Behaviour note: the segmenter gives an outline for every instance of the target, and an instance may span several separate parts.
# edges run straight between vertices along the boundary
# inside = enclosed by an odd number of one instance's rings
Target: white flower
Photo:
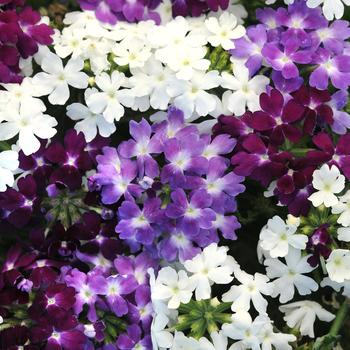
[[[165,67],[157,60],[152,55],[142,68],[130,69],[132,75],[129,79],[132,94],[136,97],[141,97],[148,96],[150,104],[154,109],[158,109],[165,110],[169,103],[171,96],[167,92],[167,88],[174,74],[169,68]]]
[[[325,16],[329,21],[333,20],[334,18],[339,19],[344,15],[344,7],[343,2],[346,6],[350,6],[350,0],[308,0],[307,2],[307,6],[311,8],[315,8],[323,3],[323,5],[322,9]]]
[[[44,72],[37,73],[33,79],[35,84],[42,86],[45,91],[49,95],[48,99],[51,104],[63,105],[69,98],[70,94],[69,89],[69,85],[79,89],[85,89],[88,85],[88,75],[81,71],[84,66],[84,61],[81,59],[70,59],[64,68],[62,61],[59,56],[49,53],[43,60],[41,66]]]
[[[219,247],[214,242],[202,250],[202,253],[197,255],[191,260],[187,260],[184,264],[186,270],[193,274],[190,279],[195,286],[195,292],[196,300],[208,299],[211,295],[211,286],[213,283],[222,284],[227,284],[233,280],[232,274],[234,269],[234,264],[231,259],[228,259],[227,255],[228,247]]]
[[[295,336],[291,334],[279,333],[275,333],[273,330],[273,326],[271,322],[269,324],[268,322],[261,328],[259,336],[261,340],[262,349],[270,349],[287,350],[291,350],[293,346],[289,345],[289,342],[293,342],[297,340],[296,336]]]
[[[210,17],[205,21],[205,25],[211,34],[208,38],[209,43],[213,46],[216,47],[221,45],[225,50],[229,50],[234,48],[234,44],[232,40],[237,39],[245,35],[245,28],[241,25],[237,25],[237,20],[236,16],[231,13],[224,12],[218,19],[214,17]]]
[[[153,347],[154,349],[158,349],[158,347],[165,348],[170,348],[173,342],[173,336],[169,331],[165,330],[166,327],[169,321],[169,319],[166,315],[162,314],[159,314],[154,316],[152,323],[151,330],[151,334]]]
[[[91,94],[86,101],[91,111],[97,114],[102,113],[107,122],[112,123],[114,120],[119,121],[124,114],[124,109],[123,105],[127,107],[131,107],[134,101],[134,97],[130,93],[129,89],[120,89],[121,86],[125,86],[127,82],[125,75],[115,70],[110,77],[107,73],[102,73],[101,75],[97,76],[95,80],[96,84],[102,91]]]
[[[85,30],[78,28],[67,27],[63,29],[58,38],[58,42],[54,46],[56,54],[62,58],[65,58],[71,55],[73,59],[74,58],[81,57],[84,51],[84,41],[83,39],[85,34]]]
[[[350,298],[350,280],[346,280],[342,283],[340,283],[333,281],[328,277],[325,277],[321,282],[320,286],[324,287],[328,286],[334,289],[335,291],[340,292],[340,291],[343,287],[342,295],[348,298]]]
[[[261,350],[260,343],[261,345],[260,334],[261,330],[264,325],[268,322],[270,322],[268,317],[264,315],[259,315],[253,322],[249,313],[247,322],[242,323],[238,323],[234,322],[231,324],[224,324],[222,327],[224,334],[230,338],[239,341],[234,343],[232,350],[246,350],[244,349]]]
[[[191,337],[187,337],[181,332],[176,332],[174,338],[173,344],[170,349],[173,350],[202,350],[199,341]]]
[[[188,277],[185,271],[181,270],[177,273],[172,267],[164,267],[159,271],[152,294],[152,299],[167,300],[169,309],[176,309],[180,306],[180,302],[185,304],[189,302],[192,296],[192,292],[194,288],[192,283]]]
[[[18,153],[14,151],[10,150],[7,150],[0,153],[0,192],[2,192],[6,191],[7,187],[7,186],[12,187],[14,183],[14,176],[13,172],[18,168],[19,164],[18,157]],[[1,123],[0,125],[0,130],[1,128]]]
[[[307,335],[312,338],[314,337],[314,324],[316,317],[322,321],[329,322],[333,320],[335,316],[331,313],[326,310],[319,304],[315,302],[311,301],[300,301],[281,306],[279,308],[281,312],[285,313],[284,319],[287,323],[290,328],[299,328],[301,335]]]
[[[334,249],[331,253],[326,262],[326,268],[330,279],[336,282],[342,283],[345,279],[350,279],[350,251],[345,249]]]
[[[251,300],[256,310],[261,314],[266,314],[267,302],[262,295],[271,295],[273,290],[273,285],[269,283],[269,278],[259,273],[255,273],[254,276],[240,270],[235,270],[234,274],[236,279],[242,284],[238,285],[233,285],[230,290],[223,295],[222,300],[225,302],[233,302],[231,307],[233,311],[243,310],[244,311],[249,311],[250,307]]]
[[[343,196],[339,197],[339,202],[333,206],[332,207],[332,213],[335,214],[340,214],[339,218],[338,218],[337,222],[343,226],[350,226],[350,190],[348,190]]]
[[[344,189],[345,185],[345,176],[341,175],[339,169],[333,164],[330,169],[327,164],[324,164],[319,170],[315,170],[313,174],[313,187],[318,191],[312,194],[308,199],[312,202],[313,206],[317,207],[323,204],[327,207],[335,206],[338,202],[338,198],[334,195],[340,192]]]
[[[214,70],[206,73],[196,71],[190,81],[180,80],[174,80],[169,85],[167,89],[168,94],[174,98],[173,104],[175,106],[183,111],[186,119],[190,118],[195,111],[200,116],[205,116],[216,109],[217,99],[212,95],[204,90],[209,90],[219,86],[220,80],[218,72]]]
[[[207,338],[203,337],[199,339],[199,342],[201,346],[201,350],[227,350],[228,343],[228,339],[227,338],[224,334],[222,330],[219,332],[212,332],[210,335],[212,342],[210,342]]]
[[[93,113],[88,102],[86,106],[80,103],[74,103],[67,106],[67,116],[73,120],[78,121],[74,127],[77,131],[83,133],[87,142],[91,141],[97,136],[97,130],[100,136],[104,137],[108,137],[115,132],[116,128],[114,123],[110,123],[106,121],[102,114]],[[85,92],[85,100],[89,102],[89,96],[92,94],[97,92],[97,89],[93,88],[94,89],[87,89]]]
[[[137,40],[133,40],[128,42],[125,44],[121,44],[114,46],[113,51],[115,55],[114,62],[121,66],[129,65],[130,69],[131,68],[143,67],[145,63],[149,58],[151,56],[151,52],[150,47],[146,47],[143,42]]]
[[[342,241],[349,242],[350,242],[350,227],[342,227],[337,229],[337,238]]]
[[[305,249],[308,238],[306,235],[299,234],[295,234],[298,226],[286,224],[279,216],[275,216],[269,220],[267,224],[261,231],[259,244],[264,250],[268,251],[272,258],[283,257],[288,254],[289,246],[299,249]]]
[[[206,71],[210,65],[210,61],[204,58],[208,50],[204,47],[191,47],[189,48],[185,48],[181,50],[175,55],[171,56],[168,60],[168,67],[175,72],[178,79],[189,80],[193,77],[194,72],[199,71]]]
[[[24,99],[19,108],[9,109],[6,122],[0,124],[0,141],[7,140],[19,135],[18,142],[19,146],[23,151],[25,155],[28,155],[36,152],[40,147],[40,143],[37,137],[44,139],[48,139],[52,137],[56,134],[56,130],[54,128],[57,124],[57,120],[48,115],[42,113],[42,108],[38,105],[32,105],[29,99]]]
[[[269,83],[269,79],[262,75],[257,75],[250,79],[249,74],[249,70],[244,66],[236,63],[233,68],[233,75],[227,72],[223,72],[221,86],[230,91],[225,91],[222,98],[224,106],[231,112],[238,116],[244,114],[247,106],[250,111],[254,112],[260,108],[259,99],[260,94],[266,91],[266,87]]]
[[[307,262],[308,256],[301,257],[301,251],[291,247],[288,254],[285,258],[286,264],[277,259],[266,259],[264,263],[266,267],[267,275],[270,278],[278,278],[273,281],[274,289],[272,296],[280,295],[279,299],[282,304],[292,299],[294,295],[294,288],[296,288],[300,295],[306,295],[318,289],[318,285],[312,278],[303,275],[310,272],[315,269]]]

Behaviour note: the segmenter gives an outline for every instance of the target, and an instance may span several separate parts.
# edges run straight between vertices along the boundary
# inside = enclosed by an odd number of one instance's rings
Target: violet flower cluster
[[[137,22],[151,19],[160,25],[161,19],[158,6],[164,1],[158,0],[152,0],[142,1],[138,0],[133,2],[127,1],[89,0],[79,0],[80,7],[84,10],[94,11],[97,18],[102,22],[114,24],[118,21]],[[171,9],[173,17],[180,16],[192,16],[197,17],[209,10],[213,11],[224,10],[228,8],[229,4],[229,0],[197,0],[193,1],[185,0],[171,0]]]
[[[0,1],[0,83],[20,83],[23,77],[20,67],[20,59],[26,59],[34,55],[38,50],[40,45],[49,45],[53,43],[52,36],[54,32],[47,24],[43,23],[40,14],[29,7],[24,7],[25,1],[9,1]]]
[[[112,205],[117,207],[118,222],[115,229],[121,239],[125,240],[133,253],[143,249],[169,261],[190,259],[199,252],[199,247],[204,247],[213,242],[219,241],[219,231],[225,239],[236,239],[235,230],[241,226],[233,214],[236,209],[235,197],[246,188],[240,183],[245,179],[230,170],[226,155],[234,149],[236,141],[227,135],[220,135],[212,142],[210,135],[200,134],[196,126],[185,126],[182,112],[172,107],[168,110],[168,120],[152,126],[144,119],[140,122],[130,121],[131,139],[120,144],[118,148],[104,147],[102,155],[97,156],[97,173],[89,179],[90,189],[101,191],[101,200],[104,205]]]
[[[300,79],[305,73],[309,73],[309,85],[323,91],[328,88],[330,82],[336,89],[347,89],[350,84],[350,52],[347,40],[350,36],[349,22],[342,20],[336,20],[331,23],[327,21],[319,7],[309,8],[304,0],[296,0],[288,8],[280,7],[275,10],[271,8],[257,9],[256,16],[260,23],[254,26],[248,27],[246,37],[235,40],[235,48],[231,52],[233,57],[243,59],[253,75],[264,65],[281,74],[283,78],[289,81]]]

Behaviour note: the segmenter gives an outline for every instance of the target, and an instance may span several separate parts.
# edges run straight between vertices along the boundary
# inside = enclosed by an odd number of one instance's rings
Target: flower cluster
[[[157,269],[157,261],[144,251],[137,255],[126,254],[127,248],[114,232],[116,221],[110,209],[101,207],[95,193],[89,193],[86,187],[86,176],[96,163],[96,157],[109,140],[99,137],[87,144],[82,134],[70,129],[66,134],[63,145],[59,141],[43,142],[37,152],[29,156],[19,152],[19,168],[24,172],[17,180],[17,189],[7,188],[0,198],[2,233],[18,237],[25,231],[27,245],[17,245],[10,250],[1,270],[0,314],[2,318],[0,341],[5,350],[30,344],[34,348],[74,350],[96,349],[105,344],[110,344],[115,349],[130,349],[130,344],[141,344],[146,349],[151,349],[150,328],[152,317],[152,308],[146,271],[150,268]]]
[[[233,57],[244,59],[246,65],[253,74],[264,64],[278,72],[288,81],[299,78],[305,72],[310,73],[309,80],[310,86],[315,87],[320,90],[328,89],[329,81],[336,89],[347,89],[350,84],[350,69],[349,65],[350,59],[349,49],[346,41],[350,36],[350,30],[348,21],[336,20],[330,24],[323,16],[319,8],[309,8],[304,0],[297,0],[286,9],[280,8],[273,10],[268,8],[256,11],[260,24],[247,28],[247,36],[234,42],[236,47],[232,52]]]
[[[0,83],[20,83],[23,77],[21,69],[21,61],[36,54],[41,46],[49,45],[53,43],[52,36],[55,31],[47,25],[46,20],[41,18],[40,14],[29,7],[24,7],[24,1],[0,1]]]
[[[219,240],[218,231],[227,239],[236,239],[235,230],[241,226],[233,214],[236,209],[235,197],[246,188],[240,183],[245,179],[231,172],[225,155],[231,152],[235,146],[235,141],[227,135],[223,135],[212,141],[208,134],[200,134],[196,126],[185,126],[182,111],[170,107],[166,121],[151,126],[144,118],[140,123],[130,121],[130,132],[132,139],[122,142],[118,148],[104,147],[101,155],[97,156],[97,173],[89,178],[90,189],[101,191],[101,202],[106,205],[118,205],[118,224],[115,229],[121,239],[125,240],[132,251],[138,251],[143,247],[151,251],[156,247],[159,256],[169,261],[179,260],[184,261],[198,253],[199,248]]]

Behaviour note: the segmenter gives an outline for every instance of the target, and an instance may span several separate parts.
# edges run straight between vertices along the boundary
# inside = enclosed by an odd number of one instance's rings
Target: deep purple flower
[[[159,173],[158,163],[153,159],[152,154],[157,154],[161,153],[162,149],[160,141],[156,136],[151,137],[152,129],[148,122],[144,119],[139,123],[134,121],[130,121],[129,127],[131,135],[134,139],[122,142],[119,147],[119,152],[122,157],[129,158],[137,157],[138,169],[139,177],[141,178],[145,175],[152,178],[157,177]]]
[[[260,95],[260,104],[262,111],[253,112],[253,117],[248,125],[257,131],[271,131],[270,140],[273,144],[278,145],[283,144],[286,138],[296,144],[302,136],[302,131],[294,124],[304,117],[305,107],[299,104],[293,99],[292,99],[285,103],[283,96],[278,90],[274,89],[269,93],[271,94],[264,93]]]
[[[52,184],[56,183],[60,183],[68,186],[71,190],[79,188],[81,185],[82,178],[81,171],[85,171],[90,170],[92,166],[92,162],[89,154],[85,151],[86,143],[83,133],[76,134],[78,133],[72,129],[67,131],[64,140],[64,146],[57,142],[52,143],[45,152],[46,159],[61,166],[51,174],[50,181]]]
[[[317,127],[320,128],[324,128],[327,124],[332,126],[333,120],[333,113],[331,108],[327,103],[332,99],[328,91],[322,90],[318,90],[314,88],[310,88],[303,86],[301,88],[292,94],[292,95],[296,102],[307,108],[306,109],[305,116],[304,120],[303,129],[305,133],[312,135]]]
[[[0,194],[0,206],[5,212],[5,218],[12,224],[17,227],[22,227],[28,223],[31,218],[33,212],[38,205],[39,199],[37,196],[37,190],[36,183],[32,175],[28,175],[19,179],[17,184],[18,186],[18,191],[9,187],[5,192]]]
[[[308,258],[308,262],[311,266],[315,267],[319,264],[321,256],[327,260],[332,250],[328,246],[332,241],[330,234],[328,231],[329,226],[328,224],[324,224],[317,228],[314,232],[309,238],[307,245],[307,249],[312,255]]]
[[[266,186],[270,183],[271,179],[280,176],[285,168],[285,166],[279,160],[275,161],[273,157],[275,150],[266,146],[261,138],[255,134],[251,134],[246,137],[242,144],[243,150],[234,155],[231,160],[232,164],[235,165],[234,172],[239,175],[244,176],[249,176],[259,181]]]
[[[149,331],[153,316],[153,309],[151,300],[151,296],[150,287],[145,285],[140,285],[137,289],[135,293],[135,303],[128,303],[129,311],[129,316],[132,322],[137,323],[141,321],[144,330]]]

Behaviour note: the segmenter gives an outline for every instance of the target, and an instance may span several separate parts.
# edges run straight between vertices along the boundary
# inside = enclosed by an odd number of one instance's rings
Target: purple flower
[[[127,333],[124,333],[119,336],[117,341],[117,345],[119,348],[121,350],[139,349],[144,350],[151,350],[152,348],[151,337],[147,334],[142,340],[141,337],[141,329],[136,325],[132,325],[127,328]]]
[[[158,163],[154,160],[151,154],[158,154],[162,152],[162,147],[160,142],[158,138],[154,136],[151,138],[152,129],[148,122],[144,119],[139,123],[134,121],[130,121],[129,127],[131,136],[133,137],[133,140],[129,140],[121,143],[119,147],[119,154],[123,157],[127,158],[131,158],[136,157],[138,165],[139,172],[139,177],[141,178],[145,175],[152,178],[157,177],[159,173]]]
[[[210,160],[215,158],[226,159],[220,155],[225,155],[231,152],[234,148],[236,144],[236,140],[231,138],[230,135],[226,134],[219,135],[213,140],[209,134],[205,134],[201,136],[201,139],[205,141],[205,146],[202,154],[206,159]]]
[[[169,227],[169,235],[162,240],[159,244],[158,248],[160,253],[160,256],[170,262],[178,259],[181,262],[192,259],[196,255],[200,252],[199,248],[194,246],[193,239],[192,235],[186,235],[183,231],[176,227]]]
[[[135,202],[128,201],[124,201],[120,207],[118,213],[120,220],[115,229],[121,239],[133,240],[146,245],[150,245],[153,241],[156,235],[156,230],[153,224],[157,223],[162,218],[162,211],[160,210],[161,202],[159,198],[153,198],[145,200],[142,211]]]
[[[299,89],[302,85],[304,81],[302,77],[298,77],[290,79],[285,79],[282,74],[281,72],[277,71],[274,70],[271,75],[274,85],[277,90],[284,95],[284,98],[286,102],[291,98],[290,93],[291,93]]]
[[[300,46],[298,40],[289,39],[282,50],[276,43],[267,43],[262,50],[263,55],[267,61],[272,67],[274,69],[281,72],[284,78],[288,79],[295,78],[299,76],[299,70],[295,63],[301,63],[305,64],[310,63],[312,57],[310,52],[306,50],[298,50]]]
[[[263,59],[264,58],[261,51],[263,47],[267,41],[267,34],[265,25],[260,24],[258,25],[247,28],[246,36],[236,40],[234,40],[235,48],[229,52],[235,57],[238,58],[244,58],[248,60],[245,63],[245,64],[249,70],[251,77],[259,70],[262,65]]]
[[[344,90],[340,90],[332,95],[332,98],[328,105],[332,108],[333,114],[333,123],[331,126],[333,131],[338,134],[342,135],[346,133],[348,128],[350,130],[350,115],[346,112],[342,110],[346,105],[348,101],[348,92]]]
[[[150,268],[156,269],[157,265],[156,260],[151,257],[148,253],[142,252],[135,257],[129,256],[120,256],[114,260],[114,264],[117,271],[122,275],[129,276],[133,276],[140,286],[141,285],[148,283],[148,275],[147,270]]]
[[[107,288],[107,282],[105,278],[100,275],[91,272],[87,274],[81,272],[77,269],[72,269],[65,277],[65,281],[68,286],[74,287],[77,293],[76,296],[76,300],[74,306],[74,311],[78,316],[82,311],[84,305],[88,305],[88,318],[90,322],[95,322],[97,319],[95,304],[97,300],[99,295],[105,295]]]
[[[149,331],[153,316],[153,309],[151,299],[150,287],[145,285],[137,287],[135,294],[135,303],[128,303],[129,311],[129,316],[132,322],[135,323],[141,322],[144,329],[145,330]]]
[[[120,317],[128,313],[128,306],[127,302],[123,297],[123,295],[127,295],[133,293],[137,287],[139,285],[133,276],[128,276],[124,277],[124,276],[119,275],[117,276],[110,276],[105,280],[107,281],[106,292],[105,293],[107,302],[113,312],[119,317]]]
[[[197,235],[201,229],[210,229],[212,226],[212,222],[215,218],[215,213],[209,208],[212,202],[211,196],[204,190],[192,191],[188,202],[185,192],[179,188],[172,192],[171,195],[172,202],[167,207],[165,211],[166,216],[172,219],[179,219],[179,227],[183,230],[185,234],[193,237]]]
[[[311,266],[316,267],[320,262],[320,257],[328,258],[332,250],[328,245],[330,245],[332,241],[330,234],[328,231],[329,225],[327,224],[323,224],[315,230],[313,234],[309,238],[307,245],[307,251],[313,254],[308,258],[308,262]]]
[[[347,89],[350,84],[350,56],[344,55],[340,55],[333,57],[331,54],[331,52],[325,49],[319,48],[316,53],[313,62],[319,65],[310,75],[310,85],[320,90],[327,90],[329,78],[335,88],[342,89]]]
[[[345,41],[350,37],[350,33],[349,22],[342,20],[336,20],[332,22],[328,26],[328,22],[327,25],[316,30],[310,33],[310,35],[312,38],[312,45],[316,48],[322,45],[326,49],[336,54],[341,54],[343,50],[345,45]]]
[[[98,172],[94,176],[90,178],[90,186],[94,188],[101,188],[102,203],[107,204],[112,204],[117,202],[123,195],[128,198],[132,195],[139,195],[141,187],[131,182],[137,177],[137,166],[136,162],[126,159],[121,159],[116,149],[109,147],[104,147],[102,155],[97,156],[98,166]]]
[[[169,163],[162,168],[161,175],[161,179],[162,183],[170,182],[174,186],[180,186],[185,184],[186,180],[185,171],[195,174],[200,175],[204,173],[207,166],[207,160],[202,156],[205,144],[197,134],[190,134],[189,137],[181,140],[174,138],[165,142],[164,147],[164,154],[166,159]]]

